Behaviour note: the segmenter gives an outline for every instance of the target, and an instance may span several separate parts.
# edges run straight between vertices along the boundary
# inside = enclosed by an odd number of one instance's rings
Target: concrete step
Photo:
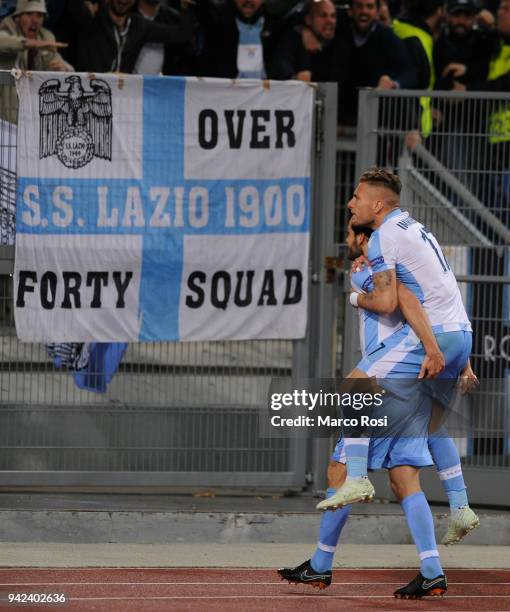
[[[214,492],[205,491],[195,496],[157,495],[153,496],[82,494],[0,494],[0,542],[117,543],[126,544],[219,543],[314,543],[317,538],[320,514],[314,509],[318,499],[308,495],[287,498],[276,495],[251,497],[215,496]],[[342,536],[342,543],[374,544],[412,544],[405,519],[398,504],[386,503],[354,505],[348,524]],[[470,545],[510,545],[510,512],[496,510],[477,510],[482,525],[464,540]],[[433,506],[433,512],[438,541],[446,530],[448,514],[447,507]]]

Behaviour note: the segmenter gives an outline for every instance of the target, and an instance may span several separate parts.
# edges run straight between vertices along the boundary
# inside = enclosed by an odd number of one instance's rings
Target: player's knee
[[[328,484],[328,488],[338,488],[342,485],[345,480],[346,474],[346,469],[345,464],[340,463],[335,461],[330,461],[328,468],[327,476]]]
[[[403,500],[409,493],[409,489],[408,484],[405,478],[402,478],[402,474],[396,472],[390,471],[390,485],[394,495],[399,502]]]
[[[389,475],[390,485],[395,496],[400,503],[405,497],[421,491],[419,475],[419,469],[409,466],[400,466],[389,471]]]
[[[399,502],[406,496],[405,493],[405,487],[402,482],[401,483],[398,479],[390,477],[390,484],[392,491],[396,498]]]

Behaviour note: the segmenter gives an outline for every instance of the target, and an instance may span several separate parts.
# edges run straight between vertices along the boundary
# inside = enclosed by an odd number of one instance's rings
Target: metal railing
[[[313,222],[309,330],[306,340],[294,342],[276,341],[176,343],[130,345],[117,376],[104,396],[76,390],[68,373],[55,370],[41,345],[21,344],[16,339],[13,325],[11,272],[13,255],[12,209],[15,181],[11,165],[15,143],[12,128],[4,122],[0,134],[0,202],[4,229],[0,239],[0,484],[106,484],[152,484],[302,487],[309,471],[320,486],[327,454],[327,441],[317,439],[306,445],[303,440],[258,438],[256,416],[272,376],[329,377],[336,367],[346,372],[357,362],[357,326],[351,309],[335,298],[334,286],[325,281],[324,257],[335,255],[334,242],[341,243],[347,216],[345,205],[352,193],[356,177],[364,167],[383,162],[398,171],[404,183],[404,201],[414,216],[423,221],[437,234],[458,279],[475,328],[473,363],[480,378],[505,378],[510,362],[510,264],[504,190],[494,191],[494,185],[505,183],[504,151],[488,153],[486,123],[480,109],[493,110],[510,101],[510,96],[489,96],[492,106],[475,94],[432,94],[439,106],[459,99],[426,140],[413,134],[419,121],[417,100],[423,92],[363,91],[360,97],[360,120],[357,134],[345,133],[335,144],[334,131],[336,100],[328,88],[323,110],[325,142],[315,150],[313,199],[316,203]],[[500,391],[483,415],[473,415],[471,440],[462,454],[480,500],[486,493],[493,469],[500,474],[508,466],[509,442],[508,408]],[[475,151],[461,151],[472,136],[475,140]],[[471,131],[457,127],[478,117]],[[499,161],[493,170],[487,164],[490,159]],[[337,158],[336,178],[332,165]]]

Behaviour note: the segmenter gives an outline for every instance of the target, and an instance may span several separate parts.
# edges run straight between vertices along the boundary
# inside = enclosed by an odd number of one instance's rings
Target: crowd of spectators
[[[5,68],[110,72],[243,78],[295,79],[338,83],[342,102],[339,107],[339,124],[355,125],[358,89],[366,86],[383,88],[508,90],[510,85],[510,63],[504,52],[510,37],[510,0],[498,2],[474,0],[356,0],[336,5],[330,0],[125,0],[47,0],[17,0],[16,6],[0,22],[0,67]],[[4,0],[3,12],[8,13],[11,0]],[[499,69],[491,72],[491,65],[498,60]]]
[[[336,5],[330,0],[126,0],[47,0],[17,0],[17,4],[0,23],[0,67],[5,68],[110,72],[243,78],[295,79],[338,83],[340,92],[339,125],[356,124],[358,90],[362,87],[421,89],[449,89],[508,90],[510,83],[510,62],[502,56],[497,76],[490,72],[491,65],[503,52],[510,34],[510,0],[496,2],[476,0],[352,0],[348,3]]]
[[[365,87],[388,89],[510,91],[510,0],[350,0],[337,4],[329,0],[47,0],[3,0],[0,28],[0,67],[21,69],[177,75],[333,82],[339,86],[338,129],[356,125],[359,89]],[[484,192],[510,215],[510,105],[487,112],[490,151],[474,161],[463,160],[463,168],[469,163],[490,172],[503,172],[508,179],[504,186],[483,185]],[[425,139],[435,127],[441,132],[441,119],[453,106],[434,107],[429,98],[422,97],[411,127],[399,125],[400,130],[417,129]],[[442,138],[440,142],[454,144],[454,155],[460,160],[469,148],[460,140]],[[462,130],[453,120],[449,128]]]

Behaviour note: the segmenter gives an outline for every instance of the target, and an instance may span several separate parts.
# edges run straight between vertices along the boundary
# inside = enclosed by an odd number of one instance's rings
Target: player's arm
[[[404,317],[423,344],[426,355],[421,367],[418,378],[433,378],[439,374],[445,367],[445,360],[444,356],[440,350],[436,339],[427,316],[419,301],[413,292],[400,282],[397,283],[398,301],[399,307]]]
[[[396,274],[394,269],[389,269],[384,271],[373,273],[373,280],[374,289],[366,294],[356,294],[358,298],[353,298],[358,303],[352,304],[370,311],[382,314],[391,314],[397,308],[398,300]]]

